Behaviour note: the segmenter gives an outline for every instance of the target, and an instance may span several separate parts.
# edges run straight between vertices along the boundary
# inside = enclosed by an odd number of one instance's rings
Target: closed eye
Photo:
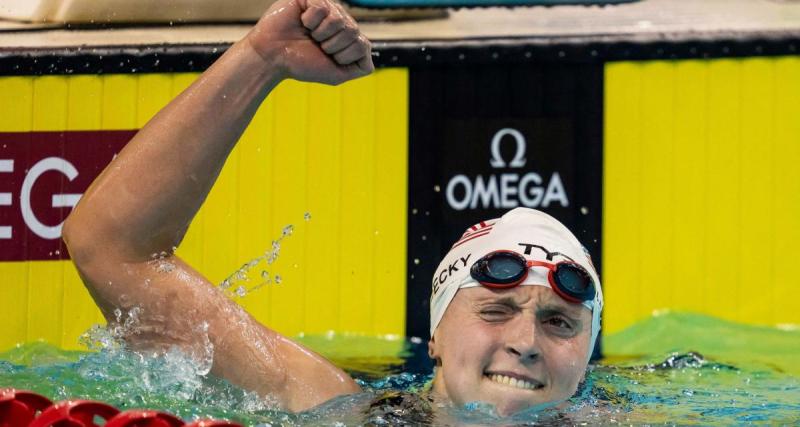
[[[503,304],[494,304],[486,306],[480,308],[479,313],[480,318],[488,322],[495,322],[504,321],[514,315],[517,310],[513,307]]]

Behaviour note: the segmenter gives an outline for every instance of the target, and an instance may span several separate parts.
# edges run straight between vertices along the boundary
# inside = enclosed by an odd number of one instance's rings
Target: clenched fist
[[[337,84],[371,73],[374,69],[371,57],[371,43],[360,31],[354,19],[346,13],[340,5],[331,0],[279,0],[266,12],[246,38],[255,51],[264,59],[275,64],[285,73],[285,77],[303,81]]]

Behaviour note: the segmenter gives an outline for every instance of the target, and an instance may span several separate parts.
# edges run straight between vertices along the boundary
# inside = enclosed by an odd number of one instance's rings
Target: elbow
[[[63,223],[61,236],[66,247],[73,262],[80,269],[82,265],[86,265],[92,257],[91,232],[91,227],[88,226],[74,210]]]

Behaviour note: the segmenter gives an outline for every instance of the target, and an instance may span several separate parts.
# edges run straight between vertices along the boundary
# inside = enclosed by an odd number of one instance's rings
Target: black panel
[[[435,269],[443,256],[468,227],[482,220],[498,217],[515,206],[533,207],[546,211],[566,224],[591,252],[596,266],[600,266],[602,182],[602,132],[603,66],[598,64],[548,65],[517,64],[501,66],[482,65],[412,68],[410,75],[410,112],[408,278],[407,334],[428,338],[430,284]],[[492,155],[492,144],[499,131],[502,137],[498,139],[499,158]]]

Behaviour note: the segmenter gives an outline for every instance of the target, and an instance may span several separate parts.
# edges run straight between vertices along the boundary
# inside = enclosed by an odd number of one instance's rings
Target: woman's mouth
[[[500,384],[520,389],[529,390],[536,390],[542,388],[543,384],[531,379],[524,379],[502,374],[488,373],[485,376],[491,381]]]

